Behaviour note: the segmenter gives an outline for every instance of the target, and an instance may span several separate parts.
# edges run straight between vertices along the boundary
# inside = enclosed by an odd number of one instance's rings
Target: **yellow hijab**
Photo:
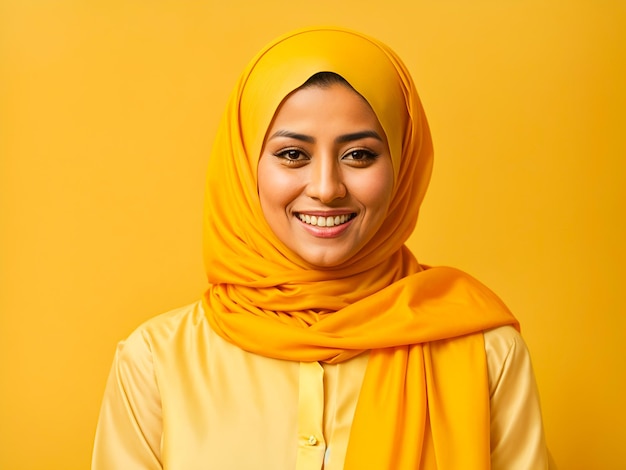
[[[482,330],[516,322],[512,315],[493,293],[468,275],[450,268],[423,269],[404,244],[414,228],[432,168],[432,144],[426,118],[409,73],[396,55],[385,45],[359,33],[336,28],[317,28],[297,31],[277,39],[258,54],[246,68],[230,98],[209,160],[204,219],[204,257],[210,287],[203,298],[210,326],[225,339],[250,352],[274,358],[305,362],[340,362],[367,350],[372,350],[353,422],[345,469],[489,468],[489,400]],[[380,230],[354,258],[339,267],[322,269],[308,264],[279,241],[265,221],[257,193],[257,165],[266,131],[281,101],[313,75],[326,70],[343,76],[370,104],[388,137],[395,177],[391,207]]]

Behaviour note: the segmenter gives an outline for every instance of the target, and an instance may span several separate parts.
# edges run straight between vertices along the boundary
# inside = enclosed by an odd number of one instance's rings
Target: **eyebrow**
[[[383,142],[383,140],[379,134],[372,130],[362,131],[338,136],[335,140],[336,143],[344,143],[367,138],[373,138]],[[286,130],[279,130],[270,137],[270,139],[277,137],[287,137],[309,143],[315,143],[315,137]]]
[[[378,140],[382,142],[383,140],[380,135],[376,132],[372,130],[368,130],[364,131],[358,132],[342,135],[335,139],[335,143],[342,143],[349,142],[366,138],[373,138]]]
[[[277,137],[286,137],[310,143],[314,143],[315,139],[314,137],[285,130],[279,130],[273,134],[270,139]]]

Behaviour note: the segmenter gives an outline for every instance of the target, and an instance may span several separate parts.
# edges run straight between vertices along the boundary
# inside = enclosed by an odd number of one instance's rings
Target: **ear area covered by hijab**
[[[461,466],[469,470],[489,468],[488,394],[482,330],[516,322],[515,318],[490,290],[466,274],[452,268],[423,268],[404,244],[414,228],[431,173],[433,152],[427,121],[412,80],[401,60],[385,45],[365,35],[344,29],[321,27],[296,31],[281,37],[262,50],[245,69],[230,98],[209,159],[204,216],[204,260],[209,286],[203,300],[208,322],[220,336],[251,353],[287,360],[341,362],[365,350],[372,350],[354,421],[345,468],[461,468],[432,466],[446,455],[468,456]],[[387,136],[394,170],[394,186],[391,204],[382,227],[357,255],[339,267],[322,269],[308,264],[279,242],[264,219],[257,192],[257,166],[266,132],[277,109],[285,98],[317,72],[333,72],[342,76],[371,106]],[[443,375],[464,378],[465,396],[458,396],[456,386],[441,391],[431,378]],[[461,348],[437,348],[428,344],[464,336]],[[465,417],[461,426],[449,426],[449,409]],[[469,375],[464,367],[469,363],[474,366]],[[453,434],[440,431],[454,428]]]

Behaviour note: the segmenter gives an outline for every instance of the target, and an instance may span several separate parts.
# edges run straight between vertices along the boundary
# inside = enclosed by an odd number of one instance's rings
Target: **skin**
[[[267,133],[258,166],[258,190],[263,213],[270,227],[281,242],[307,262],[319,268],[337,267],[348,261],[371,240],[383,222],[390,204],[393,186],[393,169],[386,136],[375,114],[365,99],[346,85],[334,84],[327,87],[312,86],[300,89],[289,95],[278,109]]]

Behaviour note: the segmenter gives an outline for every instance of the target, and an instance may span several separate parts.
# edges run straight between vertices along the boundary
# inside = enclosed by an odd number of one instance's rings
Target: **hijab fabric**
[[[222,337],[245,350],[268,357],[299,362],[341,362],[369,349],[371,353],[352,425],[345,469],[489,468],[489,400],[482,330],[517,322],[493,292],[469,276],[453,268],[423,268],[404,245],[415,226],[419,210],[431,173],[433,152],[427,121],[410,75],[398,57],[385,45],[364,35],[340,28],[316,28],[296,31],[278,39],[261,51],[246,68],[231,96],[209,160],[204,217],[204,255],[209,287],[204,297],[205,311],[212,328]],[[309,264],[278,241],[263,217],[257,190],[257,166],[267,129],[281,101],[317,72],[333,72],[342,76],[370,104],[387,136],[394,170],[394,183],[391,206],[379,231],[356,256],[336,268],[320,268]]]

